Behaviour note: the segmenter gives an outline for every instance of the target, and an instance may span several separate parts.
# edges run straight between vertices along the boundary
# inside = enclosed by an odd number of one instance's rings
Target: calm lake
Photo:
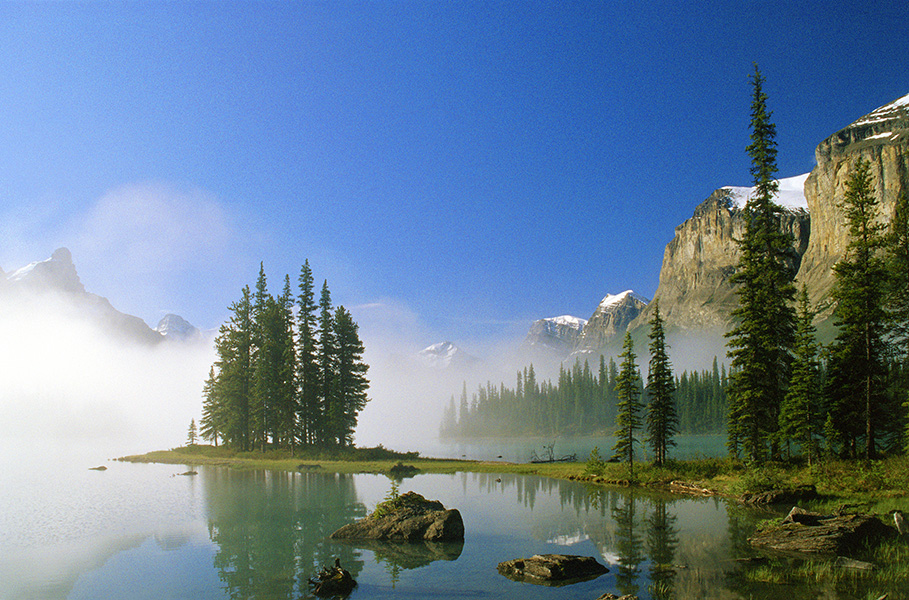
[[[327,540],[336,528],[371,511],[392,489],[385,476],[239,471],[215,467],[197,467],[198,476],[181,476],[186,466],[133,464],[98,460],[95,453],[75,451],[36,461],[7,464],[0,477],[0,599],[298,599],[308,596],[307,578],[337,556],[360,583],[350,598],[437,598],[594,599],[605,592],[637,594],[641,598],[779,598],[782,590],[745,584],[737,558],[752,556],[746,541],[757,519],[768,516],[716,499],[697,499],[621,489],[591,488],[580,483],[502,474],[419,475],[401,482],[400,492],[412,490],[460,510],[467,530],[463,545],[344,544]],[[596,557],[611,570],[595,580],[553,588],[513,582],[496,573],[497,563],[538,553],[565,553]],[[787,598],[838,598],[834,591],[785,588]],[[88,470],[100,463],[107,471]]]

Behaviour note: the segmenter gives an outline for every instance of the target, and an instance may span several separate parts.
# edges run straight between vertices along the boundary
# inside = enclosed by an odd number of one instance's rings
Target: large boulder
[[[871,515],[819,515],[805,511],[793,511],[781,524],[769,527],[759,531],[749,540],[752,546],[776,551],[830,555],[850,555],[887,537],[896,535],[895,530],[882,522],[878,517]]]
[[[497,568],[498,572],[512,580],[552,586],[563,585],[591,579],[608,572],[607,568],[591,557],[576,556],[555,554],[535,555],[529,558],[516,559],[500,563]]]
[[[414,492],[408,492],[391,500],[381,503],[373,513],[366,518],[344,526],[330,535],[332,539],[343,540],[434,541],[438,542],[451,541],[464,541],[464,527],[462,517],[457,509],[445,509],[441,502],[427,500],[422,496]]]

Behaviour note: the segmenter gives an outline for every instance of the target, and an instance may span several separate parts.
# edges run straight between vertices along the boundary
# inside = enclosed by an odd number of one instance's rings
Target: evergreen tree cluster
[[[459,397],[451,397],[443,415],[440,431],[442,437],[457,438],[540,436],[610,434],[616,429],[618,398],[615,388],[618,376],[618,368],[614,359],[603,358],[603,370],[591,370],[588,361],[577,360],[570,369],[563,367],[557,381],[545,380],[528,388],[525,383],[533,369],[532,365],[518,373],[515,388],[489,382],[469,392],[465,384]],[[714,359],[714,370],[686,371],[674,378],[675,390],[672,395],[679,422],[678,432],[684,434],[724,433],[726,424],[726,369]],[[647,389],[643,388],[642,402],[646,404],[650,398]],[[581,420],[577,414],[586,415]]]
[[[439,430],[442,437],[478,437],[615,433],[617,441],[614,452],[625,461],[633,463],[634,445],[639,443],[638,434],[643,429],[646,435],[644,440],[653,451],[655,462],[661,464],[666,461],[676,433],[701,433],[722,431],[725,421],[725,368],[720,372],[714,359],[714,370],[674,377],[668,356],[662,318],[657,305],[651,320],[649,372],[645,386],[638,369],[631,336],[625,337],[620,369],[613,360],[600,355],[599,370],[594,374],[587,361],[576,360],[572,369],[561,367],[557,384],[548,380],[538,383],[532,366],[518,373],[516,389],[508,389],[502,384],[481,386],[469,399],[465,383],[458,405],[452,396]]]
[[[778,224],[782,209],[774,202],[776,161],[775,131],[762,87],[764,79],[755,65],[751,119],[752,135],[747,151],[751,157],[755,191],[745,208],[747,223],[744,237],[739,242],[741,257],[732,281],[738,285],[739,308],[733,313],[737,323],[728,336],[729,356],[732,360],[729,389],[728,444],[731,454],[755,463],[782,458],[784,447],[790,456],[794,445],[810,461],[821,451],[869,459],[878,455],[882,444],[889,450],[906,445],[907,421],[907,386],[903,376],[909,318],[909,211],[905,195],[899,199],[889,226],[881,218],[869,163],[860,158],[853,165],[840,206],[850,237],[844,256],[834,267],[835,282],[830,299],[835,302],[834,320],[836,339],[828,348],[820,349],[815,338],[814,313],[803,288],[796,307],[793,269],[786,255],[791,242]]]
[[[343,306],[333,307],[327,281],[323,284],[318,304],[315,299],[312,271],[307,260],[302,266],[298,281],[298,294],[294,298],[289,276],[285,275],[282,293],[278,296],[269,293],[263,264],[260,269],[254,292],[246,285],[239,299],[229,307],[231,317],[221,327],[215,343],[217,357],[203,388],[203,411],[199,432],[203,439],[245,451],[254,449],[312,447],[343,447],[351,445],[358,415],[368,400],[367,366],[362,359],[364,348],[351,315]]]

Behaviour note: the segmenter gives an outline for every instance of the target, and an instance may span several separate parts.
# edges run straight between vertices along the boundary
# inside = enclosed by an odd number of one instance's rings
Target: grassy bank
[[[808,506],[816,510],[832,509],[843,504],[854,504],[873,512],[886,512],[894,508],[909,511],[909,457],[897,457],[874,461],[826,461],[810,466],[803,464],[773,464],[752,468],[726,458],[671,461],[662,467],[636,463],[632,474],[624,464],[608,463],[549,463],[537,464],[424,458],[415,453],[399,453],[382,447],[349,449],[342,451],[298,451],[294,457],[287,451],[237,453],[225,448],[197,445],[121,458],[125,461],[196,465],[218,465],[241,469],[264,469],[294,471],[318,471],[342,473],[388,473],[394,465],[401,463],[415,467],[424,473],[484,472],[535,475],[588,482],[592,484],[634,486],[680,490],[672,482],[684,482],[692,489],[704,490],[717,495],[735,498],[743,494],[814,484],[820,497]]]

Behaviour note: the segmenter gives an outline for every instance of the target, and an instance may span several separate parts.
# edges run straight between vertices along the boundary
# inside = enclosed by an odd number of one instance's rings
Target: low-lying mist
[[[0,306],[0,414],[0,438],[28,445],[46,441],[91,443],[124,454],[178,446],[185,442],[190,420],[200,414],[202,384],[215,357],[210,343],[163,342],[152,346],[117,339],[90,320],[69,310],[66,302],[53,296],[44,295],[2,302]]]

